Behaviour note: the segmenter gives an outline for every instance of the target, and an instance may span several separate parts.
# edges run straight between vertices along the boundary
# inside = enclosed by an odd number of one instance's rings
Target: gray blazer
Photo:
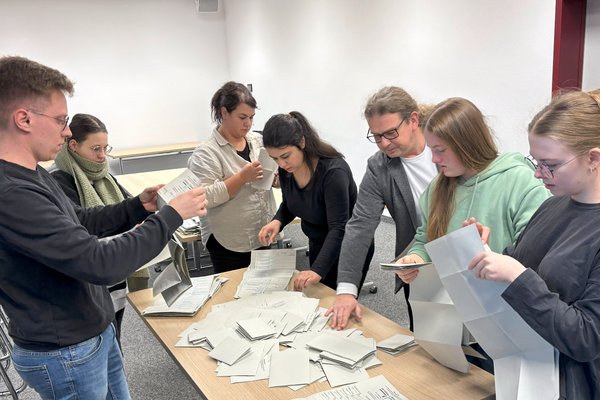
[[[347,223],[342,244],[338,268],[338,283],[342,282],[351,283],[358,287],[362,276],[362,270],[367,253],[382,215],[383,209],[387,207],[395,223],[396,229],[395,255],[398,255],[407,247],[414,237],[416,229],[420,224],[420,218],[416,209],[408,179],[401,158],[388,158],[383,152],[379,151],[369,158],[366,171],[361,183],[356,204],[351,218]]]

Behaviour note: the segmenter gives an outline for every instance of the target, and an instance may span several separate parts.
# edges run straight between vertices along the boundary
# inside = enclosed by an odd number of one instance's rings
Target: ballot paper
[[[315,394],[308,397],[294,399],[297,400],[362,400],[366,399],[373,400],[409,400],[404,396],[382,375],[377,376],[361,381],[357,383],[344,386]]]
[[[217,292],[228,279],[220,277],[217,275],[211,275],[209,276],[191,278],[192,287],[180,296],[177,299],[171,306],[167,305],[163,297],[161,296],[155,298],[152,304],[141,313],[146,316],[194,316],[200,308]]]
[[[386,263],[380,263],[380,266],[381,270],[402,270],[409,269],[418,268],[432,264],[429,262],[424,262],[422,263],[410,263],[406,264]]]
[[[462,320],[476,340],[494,361],[496,392],[496,399],[527,399],[534,398],[555,399],[559,396],[558,361],[555,349],[533,330],[505,301],[501,295],[508,285],[504,282],[490,281],[478,279],[467,267],[472,257],[485,250],[475,225],[470,225],[428,243],[425,246],[446,289],[451,297]]]
[[[396,334],[388,338],[377,343],[377,348],[387,353],[392,355],[396,355],[405,350],[416,345],[414,338],[414,336],[400,334]]]
[[[229,365],[233,364],[245,355],[251,351],[251,345],[247,341],[231,337],[227,337],[216,346],[213,350],[208,353],[208,356]]]
[[[157,204],[159,209],[166,204],[168,204],[171,200],[179,195],[199,186],[200,182],[199,178],[189,169],[188,168],[173,180],[158,190],[158,195]]]
[[[171,306],[177,298],[192,286],[192,284],[185,258],[185,252],[180,242],[171,240],[168,244],[169,250],[171,254],[172,261],[161,273],[155,280],[153,284],[153,296],[162,295],[167,305]]]
[[[310,384],[310,375],[308,350],[303,350],[289,349],[282,352],[276,352],[271,355],[271,364],[269,380],[269,387],[286,386],[291,385]]]
[[[251,261],[236,291],[235,298],[239,298],[250,295],[281,290],[286,290],[291,279],[296,269],[296,249],[270,249],[268,250],[253,250],[251,253]]]
[[[470,365],[467,360],[462,349],[463,333],[464,329],[462,321],[448,293],[444,287],[434,266],[430,265],[421,268],[418,277],[411,284],[410,301],[413,312],[415,342],[418,344],[434,358],[443,365],[463,373],[468,372]]]
[[[278,166],[276,162],[270,157],[265,149],[261,147],[258,160],[261,164],[263,169],[263,178],[257,181],[253,181],[251,184],[252,187],[259,190],[270,190],[272,186],[275,174],[277,172]]]

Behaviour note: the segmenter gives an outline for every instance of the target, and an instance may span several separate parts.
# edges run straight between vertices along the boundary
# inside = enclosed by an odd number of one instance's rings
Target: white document
[[[310,375],[308,350],[301,350],[289,349],[285,351],[271,354],[271,363],[269,379],[269,387],[310,384]]]
[[[238,298],[254,294],[276,291],[286,290],[291,279],[296,269],[296,249],[270,249],[268,250],[253,250],[251,253],[251,262],[242,279],[237,289],[235,297]]]
[[[298,400],[362,400],[366,399],[373,400],[409,400],[404,396],[382,375],[379,375],[360,382],[318,393]]]
[[[485,250],[475,225],[470,225],[424,245],[432,259],[442,281],[453,301],[463,321],[471,333],[487,353],[494,359],[496,390],[497,399],[559,398],[558,366],[555,349],[542,338],[502,299],[501,294],[507,287],[508,283],[482,280],[474,277],[467,267],[472,257]]]
[[[189,169],[188,168],[173,180],[158,190],[158,198],[157,203],[159,210],[164,205],[169,203],[174,198],[200,185],[200,179]]]
[[[231,337],[227,337],[219,343],[213,350],[208,353],[210,357],[229,365],[233,364],[250,351],[251,347],[247,341]]]
[[[259,190],[269,190],[271,189],[275,174],[278,168],[277,163],[270,157],[265,149],[261,147],[258,160],[261,164],[263,168],[263,178],[260,180],[251,182],[251,186]]]
[[[442,365],[464,373],[468,372],[469,364],[462,350],[463,323],[449,295],[443,286],[438,274],[433,265],[421,267],[418,277],[411,283],[410,302],[413,310],[414,324],[414,337],[416,342]]]
[[[210,292],[214,285],[214,281],[222,282],[216,287],[221,288],[223,280],[216,275],[191,278],[192,287],[180,296],[169,307],[162,296],[156,297],[151,305],[144,310],[142,314],[145,315],[168,316],[193,316],[215,292]]]
[[[322,367],[324,372],[331,387],[335,387],[345,385],[362,381],[369,379],[369,375],[364,368],[349,369],[339,365],[322,363]]]

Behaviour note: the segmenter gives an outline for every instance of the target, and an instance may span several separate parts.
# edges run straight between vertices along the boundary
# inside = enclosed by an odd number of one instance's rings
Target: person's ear
[[[600,148],[597,147],[590,150],[589,149],[588,156],[590,164],[590,170],[593,171],[597,169],[600,165]]]
[[[229,116],[230,113],[228,112],[226,107],[224,106],[223,105],[220,109],[221,119],[222,119]]]
[[[305,138],[303,135],[302,137],[299,144],[300,148],[300,149],[304,150],[305,146]]]
[[[25,130],[29,130],[30,128],[30,117],[28,113],[25,109],[20,109],[16,111],[13,115],[15,123],[20,129]]]
[[[74,139],[69,139],[68,144],[69,149],[74,152],[76,153],[77,147],[77,141]]]
[[[413,111],[408,118],[408,123],[412,125],[415,129],[419,127],[419,114],[415,111]]]

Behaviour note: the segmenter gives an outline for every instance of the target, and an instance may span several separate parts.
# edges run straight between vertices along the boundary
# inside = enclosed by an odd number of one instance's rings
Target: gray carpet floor
[[[122,342],[126,373],[132,398],[141,400],[152,399],[196,399],[201,397],[184,374],[145,325],[141,318],[127,305],[124,318],[122,332]],[[395,229],[391,219],[384,217],[375,235],[376,251],[366,281],[373,283],[364,287],[360,295],[361,303],[403,326],[408,327],[408,319],[405,301],[402,294],[393,295],[394,281],[393,273],[388,271],[380,271],[379,262],[388,262],[394,257]],[[301,231],[299,223],[285,227],[285,234],[294,248],[307,246],[307,239]],[[308,260],[304,251],[298,251],[298,269],[308,269]],[[27,389],[19,395],[19,399],[40,399],[33,390]],[[377,287],[376,293],[369,292],[372,287]]]

